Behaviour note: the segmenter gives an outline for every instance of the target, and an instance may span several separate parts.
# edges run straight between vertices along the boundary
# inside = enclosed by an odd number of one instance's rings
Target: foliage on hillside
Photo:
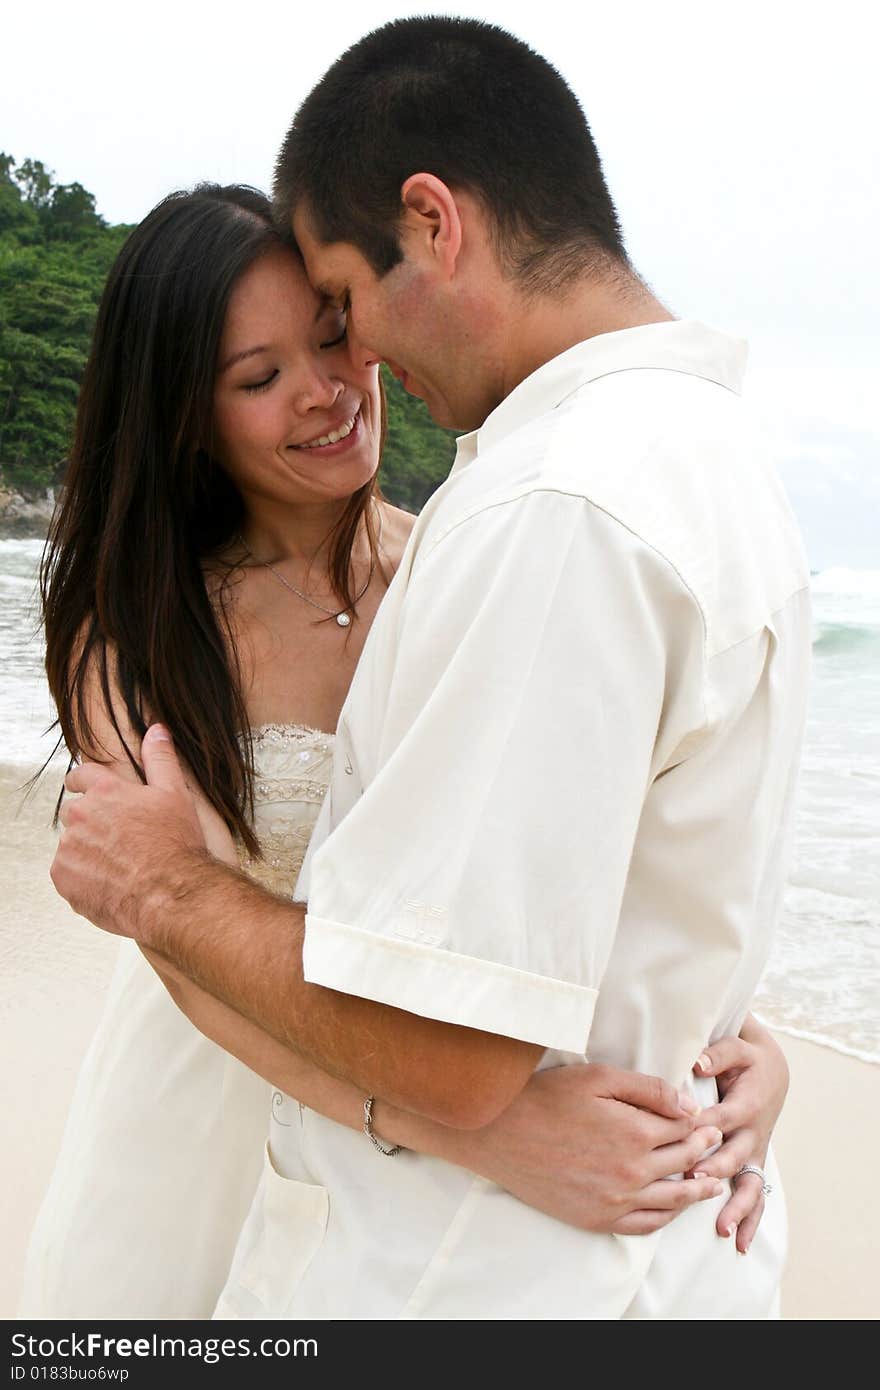
[[[396,504],[417,513],[449,472],[455,455],[455,434],[434,424],[424,403],[408,394],[396,379],[383,367],[388,412],[388,426],[380,478],[383,494]]]
[[[16,165],[12,156],[0,153],[0,483],[30,494],[62,481],[79,386],[101,290],[108,271],[130,227],[108,225],[96,211],[95,197],[78,183],[60,185],[40,161],[29,158]],[[422,403],[406,395],[398,383],[386,375],[389,417],[386,453],[382,473],[383,491],[393,502],[418,511],[448,471],[455,450],[452,436],[433,425]]]
[[[128,228],[108,226],[95,210],[95,198],[79,184],[58,185],[40,161],[27,159],[16,167],[11,157],[0,154],[0,470],[7,485],[30,491],[58,482],[70,436],[79,382],[85,362],[91,330],[103,281]]]

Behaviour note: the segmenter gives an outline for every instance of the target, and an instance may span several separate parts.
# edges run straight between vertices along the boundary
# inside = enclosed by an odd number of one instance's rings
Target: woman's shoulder
[[[237,536],[220,547],[201,556],[199,562],[208,597],[214,604],[221,596],[225,600],[233,594],[244,573],[243,562],[247,557],[246,548]]]
[[[135,727],[122,687],[119,656],[116,643],[102,632],[92,614],[83,621],[73,641],[68,668],[68,689],[71,693],[68,712],[69,728],[68,749],[76,759],[117,765],[126,775],[137,777],[136,767],[143,730]],[[145,700],[139,700],[144,727],[150,723],[149,709]]]
[[[381,545],[382,551],[391,563],[395,571],[399,565],[411,533],[417,519],[415,515],[398,507],[383,499],[381,506],[381,518],[382,522]]]

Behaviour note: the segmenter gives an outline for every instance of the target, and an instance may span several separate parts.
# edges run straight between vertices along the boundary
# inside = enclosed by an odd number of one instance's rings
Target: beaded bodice
[[[255,770],[254,803],[254,829],[263,853],[263,859],[254,859],[239,843],[239,862],[248,875],[274,892],[288,896],[293,892],[331,776],[334,735],[301,725],[289,724],[267,724],[250,730]]]

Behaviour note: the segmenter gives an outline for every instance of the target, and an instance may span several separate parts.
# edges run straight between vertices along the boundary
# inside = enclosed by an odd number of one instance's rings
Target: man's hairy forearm
[[[304,907],[270,895],[240,873],[197,851],[184,850],[165,866],[161,886],[135,905],[139,940],[179,968],[189,979],[284,1045],[328,1073],[401,1108],[459,1128],[481,1127],[500,1113],[521,1089],[540,1057],[540,1049],[513,1040],[416,1016],[395,1008],[304,982],[302,966]]]

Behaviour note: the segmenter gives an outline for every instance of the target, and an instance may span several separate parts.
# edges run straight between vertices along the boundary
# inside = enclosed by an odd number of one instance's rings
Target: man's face
[[[349,350],[356,365],[363,366],[371,360],[383,360],[408,392],[424,400],[435,422],[449,428],[472,429],[482,424],[488,411],[475,389],[476,365],[465,347],[471,335],[457,320],[455,299],[417,259],[406,258],[380,278],[357,248],[347,242],[322,243],[314,233],[308,210],[302,205],[294,212],[293,231],[314,289],[347,312]]]

